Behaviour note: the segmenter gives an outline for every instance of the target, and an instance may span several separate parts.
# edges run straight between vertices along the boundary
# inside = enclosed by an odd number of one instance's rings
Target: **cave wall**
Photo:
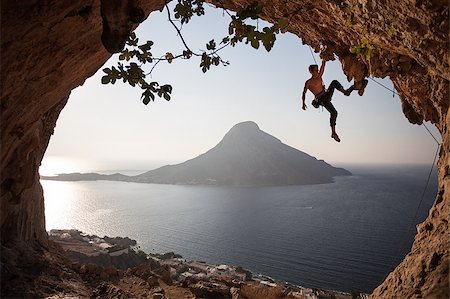
[[[75,1],[19,1],[1,0],[1,146],[1,226],[2,244],[17,241],[30,242],[37,246],[46,246],[47,242],[43,201],[43,192],[39,182],[38,170],[60,112],[64,107],[72,89],[80,85],[103,65],[111,55],[102,45],[103,22],[101,0]],[[108,1],[116,6],[116,14],[111,17],[121,20],[118,25],[110,24],[112,40],[136,26],[127,15],[123,16],[121,4],[127,1]],[[153,11],[161,8],[164,2],[161,0],[145,1],[146,15]],[[141,6],[140,1],[132,1],[135,6]]]
[[[99,9],[99,1],[75,1],[71,2],[49,1],[45,4],[39,1],[1,1],[1,145],[1,228],[2,244],[18,240],[46,246],[47,242],[43,204],[43,192],[39,182],[38,168],[42,159],[59,114],[65,104],[72,89],[81,84],[85,79],[93,74],[109,56],[103,48],[98,36],[102,29],[101,19],[90,18],[88,14],[95,14]]]
[[[405,259],[373,293],[372,297],[446,297],[448,293],[449,236],[448,232],[449,180],[450,176],[449,163],[449,82],[450,76],[448,42],[449,36],[448,0],[434,0],[399,1],[391,0],[333,0],[313,1],[259,0],[264,5],[263,18],[271,22],[283,16],[289,19],[289,30],[315,49],[326,46],[322,56],[327,59],[339,59],[349,80],[354,79],[357,87],[366,76],[390,77],[400,95],[405,116],[412,124],[420,124],[425,120],[433,121],[441,134],[443,141],[439,156],[439,188],[437,197],[427,219],[420,225],[411,251]],[[141,8],[145,18],[151,11],[161,9],[164,0],[131,0],[43,1],[31,0],[23,1],[1,0],[1,152],[1,187],[0,198],[2,247],[21,242],[39,247],[47,247],[42,189],[39,182],[38,169],[60,112],[66,104],[70,91],[96,72],[111,55],[104,47],[105,44],[110,50],[120,47],[124,34],[136,26],[129,7]],[[368,60],[350,53],[349,47],[361,44],[364,36],[377,48],[376,53]],[[216,5],[238,10],[254,0],[210,0]]]

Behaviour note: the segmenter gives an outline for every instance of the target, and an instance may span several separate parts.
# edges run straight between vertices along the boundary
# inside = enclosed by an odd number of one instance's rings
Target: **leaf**
[[[211,62],[211,58],[205,52],[202,54],[200,66],[202,68],[202,72],[205,73],[210,69]]]
[[[139,46],[137,47],[144,52],[145,52],[149,51],[154,43],[151,41],[147,41],[146,43]]]
[[[110,80],[108,75],[104,75],[106,76],[103,76],[101,80],[102,84],[107,84],[111,81]]]
[[[183,53],[183,57],[187,59],[191,58],[192,54],[193,53],[189,50],[184,50]]]
[[[216,46],[216,44],[214,40],[210,40],[212,41],[209,41],[208,45],[207,43],[206,46],[207,50],[215,50]]]
[[[130,59],[134,57],[135,53],[135,51],[129,51],[128,49],[124,49],[126,50],[123,50],[119,56],[119,60],[124,60],[129,61]]]
[[[155,89],[160,85],[156,82],[151,82],[149,85],[149,89],[154,92],[158,91]]]
[[[136,86],[141,80],[145,78],[145,75],[143,71],[140,66],[133,62],[128,66],[126,66],[128,75],[128,82],[132,87]]]
[[[148,104],[150,101],[150,97],[146,95],[142,96],[144,97],[141,97],[144,104],[147,105],[148,105]]]
[[[136,36],[136,35],[133,31],[129,36],[127,41],[126,44],[128,44],[130,46],[137,46],[137,44],[139,40]]]
[[[168,93],[164,93],[164,95],[163,96],[166,101],[170,101],[171,97]]]
[[[173,88],[172,87],[171,85],[167,84],[164,85],[160,87],[167,93],[171,93]]]
[[[151,90],[149,89],[147,89],[142,93],[141,98],[144,104],[147,105],[150,101],[154,101],[155,97],[155,96]]]
[[[287,32],[289,23],[287,22],[289,21],[285,18],[282,18],[278,19],[277,25],[280,31],[283,33]]]
[[[369,40],[365,37],[364,36],[361,40],[361,47],[363,48],[368,46],[369,44],[370,46]]]
[[[216,56],[212,58],[212,64],[215,64],[213,65],[218,66],[220,62],[220,57],[218,56]]]
[[[369,50],[366,52],[366,60],[369,61],[370,61],[372,52],[373,51]]]
[[[171,64],[174,58],[173,54],[169,52],[168,51],[165,55],[165,57],[170,65],[170,62]]]
[[[192,8],[192,4],[191,1],[179,1],[179,3],[175,6],[174,10],[175,14],[175,18],[180,20],[182,24],[187,23],[188,23],[191,18],[192,17],[194,12]]]
[[[268,52],[272,49],[275,43],[276,37],[276,36],[273,31],[275,29],[266,27],[263,29],[264,33],[261,38],[261,40],[265,48]]]
[[[252,40],[251,41],[251,46],[256,49],[258,49],[260,44],[259,45],[259,41],[255,39],[254,39]]]
[[[234,33],[234,29],[233,22],[230,22],[228,30],[229,35],[232,35]]]
[[[392,37],[397,35],[397,31],[395,27],[392,25],[391,25],[388,30],[389,37],[390,36]]]
[[[116,81],[116,79],[121,78],[120,72],[113,66],[111,69],[107,68],[104,68],[103,70],[106,74],[107,75],[103,76],[101,80],[102,84],[107,84],[109,83],[114,84]]]

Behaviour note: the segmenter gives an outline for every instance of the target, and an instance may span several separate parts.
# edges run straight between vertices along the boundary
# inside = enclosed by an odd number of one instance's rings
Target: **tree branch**
[[[183,44],[186,49],[186,50],[190,51],[193,55],[197,56],[201,56],[201,55],[192,51],[187,44],[182,34],[181,33],[180,29],[178,28],[174,22],[171,17],[170,11],[168,6],[167,3],[165,5],[167,12],[169,22],[171,23],[177,32]]]

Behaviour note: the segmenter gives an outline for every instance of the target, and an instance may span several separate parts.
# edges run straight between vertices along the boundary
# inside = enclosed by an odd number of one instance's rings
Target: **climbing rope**
[[[310,52],[315,64],[317,65],[317,61],[316,60],[313,52],[311,46],[308,45]],[[322,105],[320,110],[319,108],[318,110],[319,114],[321,112],[323,112],[323,107]]]
[[[407,237],[411,231],[411,230],[417,219],[417,217],[428,187],[437,157],[441,146],[441,144],[428,128],[423,121],[422,124],[437,144],[437,148],[433,160],[426,182],[424,189],[419,198],[418,204],[413,217],[411,221],[408,226],[408,231],[404,236],[402,241],[401,246],[397,251],[392,260],[391,264],[381,282],[385,280],[389,274],[394,268],[395,261],[397,260],[399,255],[404,249],[406,245],[407,241]],[[393,93],[393,97],[396,95],[400,96],[400,94],[393,89],[390,88],[370,77],[369,77],[372,81]],[[311,46],[309,46],[310,52],[315,64],[317,64],[315,57],[312,50]]]
[[[435,137],[428,128],[425,124],[424,121],[422,124],[431,136],[440,147],[441,144]]]
[[[309,46],[309,49],[312,57],[316,65],[317,65],[317,61],[316,60],[313,52],[311,46]]]
[[[381,83],[370,77],[367,77],[377,84],[383,87],[393,93],[393,95],[395,94],[399,96],[401,95],[393,89],[390,88]],[[422,122],[422,124],[428,132],[430,135],[435,141],[438,145],[439,147],[441,144],[428,128],[424,122]]]
[[[391,89],[387,87],[381,83],[380,83],[374,79],[370,77],[367,77],[371,80],[377,84],[392,92],[394,98],[395,94],[399,96],[400,96],[399,93],[398,93],[393,89]]]
[[[425,196],[426,191],[428,187],[436,159],[438,155],[441,144],[439,144],[436,151],[428,176],[424,189],[422,193],[413,218],[408,227],[408,230],[404,237],[402,241],[401,246],[397,251],[393,258],[389,268],[387,269],[386,273],[380,282],[380,284],[387,278],[390,272],[394,270],[395,261],[397,260],[400,254],[404,249],[406,245],[407,241],[407,237],[411,231],[411,230],[413,226],[416,221],[418,213],[420,209],[422,203]]]
[[[385,85],[377,81],[371,77],[368,77],[369,79],[377,84],[390,91],[391,93],[392,91],[393,96],[397,95],[400,96],[400,94],[393,89],[388,87]],[[432,133],[428,128],[424,122],[423,121],[421,125],[427,130],[430,135],[435,141],[438,145],[439,147],[441,144],[438,140]],[[313,52],[311,46],[308,45],[311,55],[316,65],[317,65],[317,61],[316,60]]]
[[[388,269],[381,282],[385,280],[391,271],[394,270],[394,265],[400,254],[404,249],[407,243],[407,237],[409,234],[417,219],[417,216],[421,206],[427,190],[436,161],[441,145],[441,144],[428,128],[423,121],[422,124],[437,144],[437,148],[433,160],[426,182],[425,186],[422,192],[419,196],[418,204],[413,217],[410,223],[409,223],[407,232],[404,236],[400,247],[397,251],[393,258],[389,268]],[[369,79],[388,90],[395,94],[400,95],[396,91],[369,77]]]
[[[392,91],[393,96],[397,95],[400,96],[400,94],[393,89],[388,87],[372,78],[373,77],[368,77],[369,79],[377,84],[390,91],[391,93]],[[423,121],[422,124],[428,132],[438,145],[439,147],[441,144],[437,139],[431,132],[425,124]],[[316,65],[317,65],[317,61],[316,60],[313,52],[311,46],[308,45],[311,55]]]

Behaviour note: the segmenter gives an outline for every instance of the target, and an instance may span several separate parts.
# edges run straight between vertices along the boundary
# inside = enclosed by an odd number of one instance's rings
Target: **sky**
[[[360,98],[355,91],[349,98],[336,91],[333,97],[333,103],[339,113],[336,128],[341,140],[339,144],[330,138],[329,112],[311,107],[312,93],[307,94],[307,111],[301,110],[301,94],[305,81],[310,77],[308,66],[314,62],[309,49],[297,36],[287,33],[278,35],[274,48],[268,53],[262,48],[256,50],[245,44],[227,48],[220,55],[231,63],[228,67],[214,67],[204,75],[200,68],[198,59],[176,60],[172,64],[160,63],[152,73],[152,80],[173,85],[172,101],[168,102],[158,98],[146,106],[140,100],[141,91],[119,82],[114,85],[101,85],[102,68],[82,85],[72,91],[67,105],[61,113],[40,169],[40,174],[47,175],[68,172],[130,170],[145,171],[169,164],[176,164],[195,157],[215,146],[232,126],[243,121],[254,121],[264,131],[278,138],[284,143],[337,166],[363,164],[431,164],[437,145],[424,127],[410,124],[402,113],[400,100],[389,91],[370,80],[364,95]],[[182,50],[182,44],[176,32],[168,21],[166,11],[154,13],[135,30],[141,42],[151,40],[156,43],[151,50],[155,57],[168,52],[177,53]],[[192,49],[202,49],[210,39],[221,40],[226,34],[229,20],[220,9],[207,8],[206,16],[192,19],[181,32]],[[326,85],[336,78],[345,88],[351,85],[347,80],[338,61],[327,63],[323,79]],[[117,65],[118,55],[114,55],[104,66]],[[392,82],[386,78],[376,80],[392,89]],[[432,124],[427,123],[433,134],[440,136]],[[319,55],[315,53],[315,58],[320,65]]]

